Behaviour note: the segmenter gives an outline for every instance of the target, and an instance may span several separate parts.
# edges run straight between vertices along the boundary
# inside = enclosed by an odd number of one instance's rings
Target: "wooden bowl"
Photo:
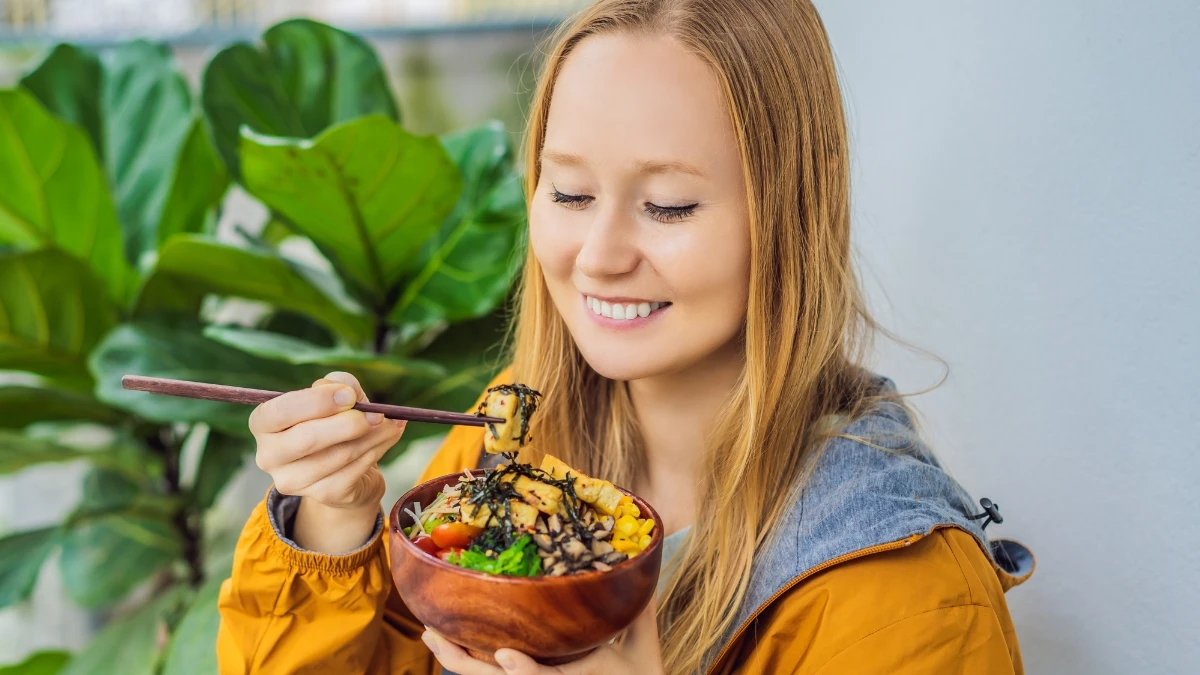
[[[655,593],[660,570],[663,534],[659,516],[646,502],[622,489],[634,500],[643,515],[656,521],[650,546],[635,557],[618,564],[606,572],[595,571],[557,577],[512,577],[492,575],[455,566],[417,548],[403,533],[402,528],[412,524],[412,516],[403,509],[415,502],[428,506],[444,486],[456,484],[462,473],[439,477],[415,487],[398,500],[391,511],[389,520],[390,566],[397,589],[410,611],[425,625],[468,650],[473,657],[494,664],[493,653],[500,648],[513,648],[549,666],[576,660],[618,636],[642,613]]]

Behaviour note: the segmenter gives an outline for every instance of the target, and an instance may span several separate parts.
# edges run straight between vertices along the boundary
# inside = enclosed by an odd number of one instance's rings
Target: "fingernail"
[[[516,669],[516,664],[512,658],[512,656],[502,651],[498,651],[494,656],[498,664],[507,671],[512,671]]]
[[[396,427],[402,430],[406,427],[407,421],[405,420],[392,420]]]
[[[437,640],[431,633],[427,632],[422,635],[423,640],[435,657],[439,656],[439,647],[437,643]]]
[[[366,413],[366,419],[369,425],[378,425],[384,418],[381,413],[375,413]]]
[[[340,388],[334,395],[334,402],[340,406],[345,406],[353,404],[355,401],[355,395],[349,388]]]

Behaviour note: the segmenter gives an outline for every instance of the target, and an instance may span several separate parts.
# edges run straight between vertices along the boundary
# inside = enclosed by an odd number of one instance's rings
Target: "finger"
[[[365,456],[371,458],[367,464],[376,460],[398,441],[400,432],[391,424],[377,427],[364,437],[335,445],[294,461],[283,464],[272,472],[276,487],[282,494],[297,494],[324,479],[335,475],[345,468],[349,467]]]
[[[512,649],[500,649],[495,654],[495,658],[504,670],[505,675],[548,675],[568,672],[563,667],[553,668],[543,666],[527,655]],[[590,661],[594,653],[579,661]],[[599,670],[587,670],[588,673],[607,672]]]
[[[334,384],[343,384],[351,387],[355,390],[358,402],[369,402],[364,390],[358,380],[352,375],[348,373],[340,371],[330,372],[325,378],[323,378],[317,381],[314,385],[327,383]],[[384,416],[380,413],[365,413],[369,424],[377,424],[383,420]]]
[[[363,388],[357,379],[350,373],[339,371],[329,373],[325,376],[325,380],[349,386],[354,389],[360,402],[366,402],[368,399]]]
[[[361,411],[346,410],[329,417],[312,419],[275,434],[269,435],[265,442],[261,442],[258,461],[260,467],[267,472],[339,444],[360,439],[381,426],[372,426]]]
[[[251,414],[249,424],[251,432],[256,436],[282,432],[306,421],[326,418],[352,408],[357,399],[357,393],[354,389],[343,384],[331,383],[311,388],[284,393],[257,406]]]
[[[470,657],[464,649],[440,636],[431,630],[427,630],[421,637],[439,662],[445,669],[461,675],[505,675],[505,671],[498,667],[491,665]]]
[[[378,472],[377,465],[380,458],[394,445],[394,441],[390,442],[386,441],[371,449],[360,457],[338,471],[310,485],[306,491],[319,501],[328,501],[346,493],[355,486],[355,481],[363,481],[372,469]]]

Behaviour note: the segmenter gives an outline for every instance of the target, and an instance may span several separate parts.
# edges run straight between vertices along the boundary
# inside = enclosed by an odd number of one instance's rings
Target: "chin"
[[[602,347],[588,346],[577,342],[578,347],[588,365],[601,376],[615,381],[632,381],[659,376],[676,371],[680,367],[677,354],[670,357],[664,355],[670,353],[646,345],[626,348],[622,346],[609,344]]]

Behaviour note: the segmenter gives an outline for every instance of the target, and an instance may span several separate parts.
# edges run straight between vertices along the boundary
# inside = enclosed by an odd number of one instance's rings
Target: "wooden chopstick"
[[[229,386],[216,384],[126,374],[121,380],[124,389],[148,392],[154,394],[253,405],[257,405],[281,395],[282,392]],[[374,403],[358,402],[352,408],[365,412],[381,413],[387,418],[392,419],[452,425],[483,427],[486,423],[504,424],[505,420],[500,418],[469,414]]]

